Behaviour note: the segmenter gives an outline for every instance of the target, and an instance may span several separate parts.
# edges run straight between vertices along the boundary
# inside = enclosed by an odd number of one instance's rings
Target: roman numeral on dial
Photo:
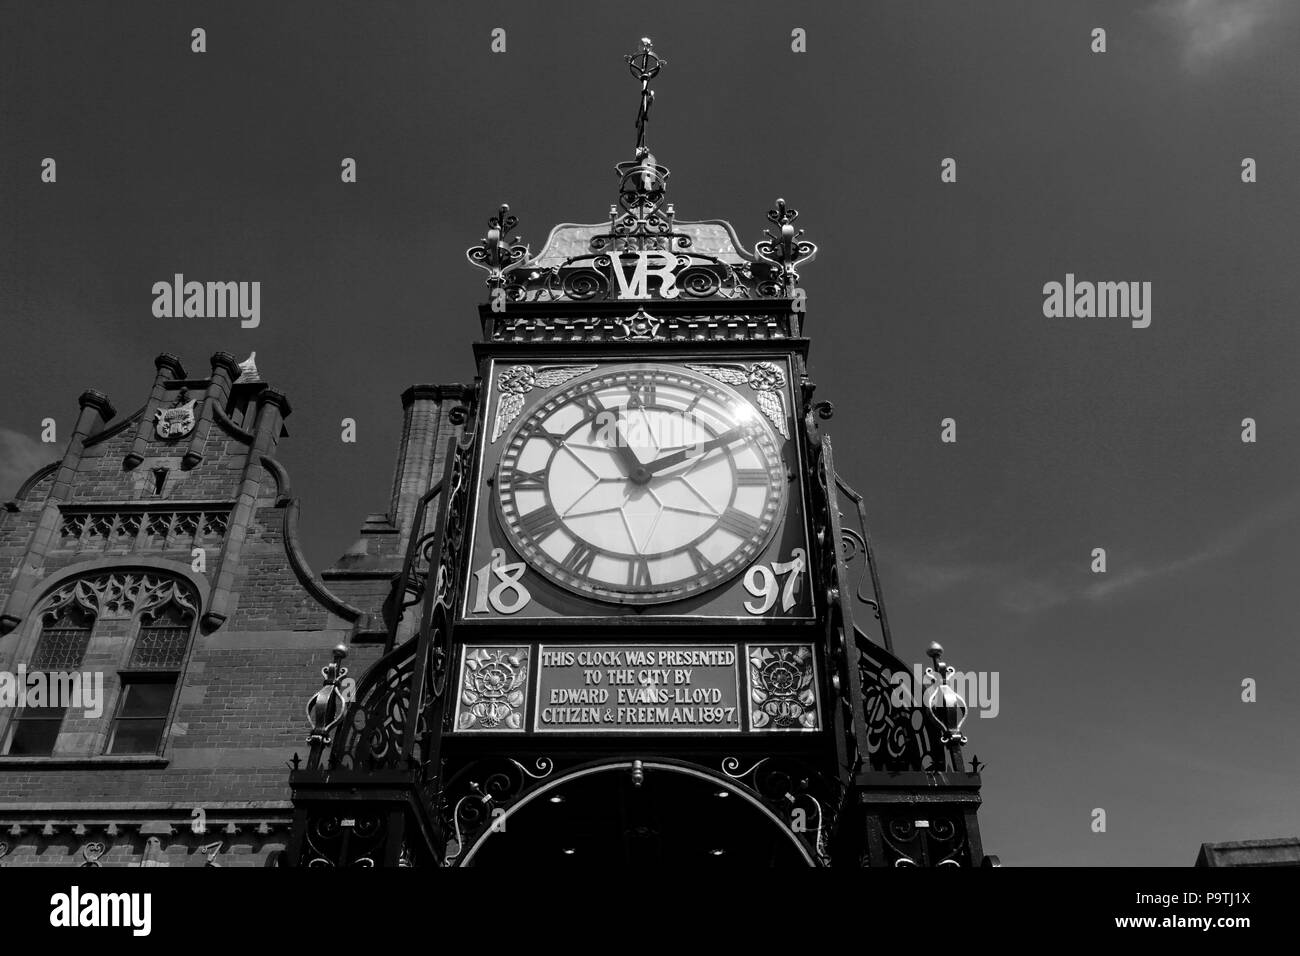
[[[563,559],[562,566],[568,571],[577,576],[587,576],[598,553],[595,549],[583,542],[577,541]]]
[[[523,490],[544,490],[546,473],[542,471],[533,472],[527,471],[515,471],[510,474],[508,482],[511,488],[518,491]]]
[[[655,382],[648,380],[633,382],[628,384],[629,396],[628,407],[649,406],[655,404],[656,390]]]
[[[602,412],[607,410],[597,395],[593,392],[586,392],[573,397],[572,404],[582,410],[584,419],[594,419]]]
[[[763,469],[752,469],[742,468],[736,470],[736,481],[738,486],[764,486],[768,484],[769,480],[769,473]]]
[[[538,541],[562,526],[559,516],[549,504],[519,517],[519,524],[525,534]]]
[[[760,529],[759,519],[747,513],[734,508],[728,508],[720,518],[716,527],[727,531],[744,539],[752,538]]]
[[[643,557],[636,557],[629,563],[628,574],[628,585],[638,587],[647,587],[652,585],[648,561]]]

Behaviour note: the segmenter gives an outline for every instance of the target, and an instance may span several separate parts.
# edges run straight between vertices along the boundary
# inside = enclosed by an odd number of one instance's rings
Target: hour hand
[[[616,458],[620,464],[626,477],[632,478],[638,475],[643,468],[626,440],[626,434],[623,428],[623,419],[621,413],[615,412],[614,428],[615,436],[612,449]]]

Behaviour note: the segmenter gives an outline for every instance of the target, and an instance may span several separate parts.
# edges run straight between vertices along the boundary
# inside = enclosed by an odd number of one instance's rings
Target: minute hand
[[[742,427],[737,426],[707,441],[675,452],[647,464],[645,468],[648,473],[653,474],[672,467],[690,459],[701,456],[715,448],[728,445],[744,434]]]

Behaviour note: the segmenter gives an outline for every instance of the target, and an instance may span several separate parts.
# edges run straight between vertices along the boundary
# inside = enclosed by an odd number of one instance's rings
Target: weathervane
[[[641,95],[636,124],[638,131],[635,156],[640,160],[648,151],[645,144],[645,127],[651,105],[654,99],[654,93],[649,87],[650,80],[655,77],[666,63],[653,52],[651,39],[647,37],[641,38],[642,48],[640,52],[625,57],[632,75],[641,81]]]

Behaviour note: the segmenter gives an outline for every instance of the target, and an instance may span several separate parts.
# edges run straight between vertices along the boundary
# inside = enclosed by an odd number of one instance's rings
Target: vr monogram
[[[676,298],[680,291],[675,287],[675,276],[673,271],[677,265],[677,258],[670,253],[662,251],[639,251],[630,279],[624,270],[623,257],[612,257],[612,271],[619,288],[618,299],[650,299],[649,280],[652,275],[660,280],[660,297],[667,299]],[[659,265],[652,269],[649,264],[652,258],[658,261]]]

